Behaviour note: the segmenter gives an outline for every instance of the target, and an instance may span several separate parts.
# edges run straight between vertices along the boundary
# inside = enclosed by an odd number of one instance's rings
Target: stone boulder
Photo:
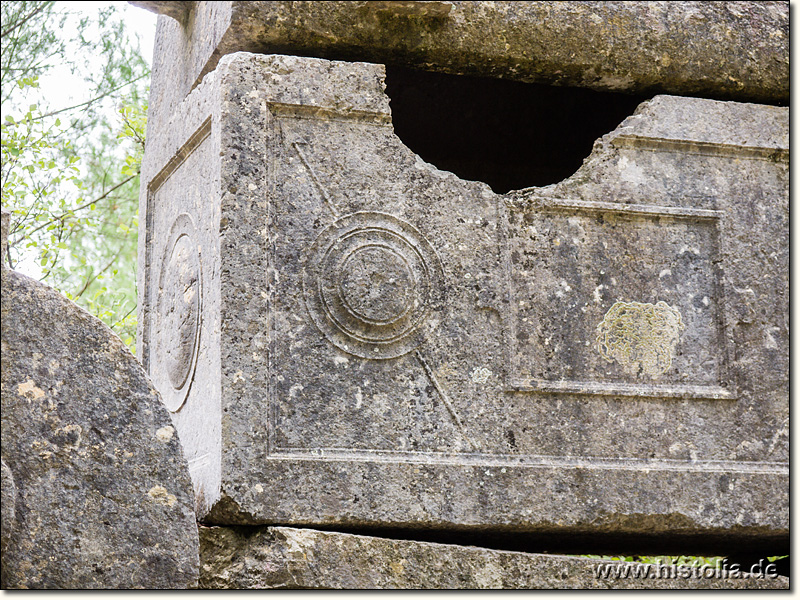
[[[196,584],[198,574],[198,539],[191,482],[179,440],[159,395],[132,354],[108,327],[53,289],[4,267],[2,271],[2,576],[2,588],[56,589],[119,588],[182,588]],[[2,215],[5,233],[8,215]]]

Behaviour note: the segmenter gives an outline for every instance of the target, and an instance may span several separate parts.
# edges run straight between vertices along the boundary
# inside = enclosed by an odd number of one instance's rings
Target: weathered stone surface
[[[181,23],[188,17],[194,2],[188,1],[164,0],[166,1],[131,1],[130,4],[160,14],[170,17]]]
[[[6,262],[7,241],[10,222],[10,214],[4,211],[0,216],[0,224],[1,229],[0,234],[0,256],[0,268],[6,268]]]
[[[278,588],[337,589],[789,589],[789,579],[774,575],[774,567],[764,574],[764,564],[756,577],[745,576],[742,569],[699,570],[688,567],[633,563],[623,563],[621,567],[629,569],[627,577],[616,576],[620,562],[595,560],[581,557],[522,553],[448,544],[431,543],[281,527],[263,527],[254,531],[243,528],[201,527],[201,574],[199,587],[207,589],[271,589]]]
[[[198,540],[189,474],[174,427],[141,366],[109,328],[52,289],[4,267],[2,277],[2,587],[39,589],[134,588],[180,588],[196,584],[198,571]]]
[[[659,95],[599,142],[581,170],[558,185],[497,196],[485,184],[460,180],[421,161],[394,134],[380,66],[295,57],[237,54],[227,56],[174,113],[170,126],[150,131],[143,170],[140,301],[142,357],[169,405],[189,458],[201,516],[214,523],[350,524],[418,528],[482,528],[538,534],[621,534],[650,536],[658,543],[673,536],[696,536],[722,546],[741,542],[786,545],[788,536],[788,109]]]
[[[239,51],[275,53],[414,66],[423,69],[606,90],[693,95],[761,102],[789,102],[789,2],[396,2],[200,2],[194,3],[191,18],[181,23],[168,18],[158,20],[150,104],[154,118],[167,117],[205,74],[212,70],[223,55]],[[169,14],[174,17],[175,2],[159,2]],[[403,12],[398,5],[422,5],[422,10]]]

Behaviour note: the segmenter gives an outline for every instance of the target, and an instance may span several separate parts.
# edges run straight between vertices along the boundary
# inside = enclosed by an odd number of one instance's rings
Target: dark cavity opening
[[[582,88],[558,87],[496,79],[433,73],[386,65],[386,91],[390,98],[395,133],[408,147],[426,161],[463,179],[486,182],[497,194],[528,187],[539,187],[556,183],[572,175],[590,153],[595,140],[613,130],[643,102],[650,97],[597,91]]]

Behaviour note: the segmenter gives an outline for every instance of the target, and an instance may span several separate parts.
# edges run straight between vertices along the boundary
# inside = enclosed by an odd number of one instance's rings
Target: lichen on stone
[[[681,331],[685,328],[679,310],[660,300],[657,304],[619,301],[613,305],[597,328],[597,348],[603,358],[610,363],[616,361],[629,373],[633,375],[645,374],[655,378],[665,373],[672,366],[672,359]]]

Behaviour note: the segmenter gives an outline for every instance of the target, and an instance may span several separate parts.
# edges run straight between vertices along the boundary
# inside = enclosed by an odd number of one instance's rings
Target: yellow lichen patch
[[[169,493],[163,486],[155,486],[148,491],[148,496],[154,501],[160,504],[171,507],[177,502],[177,497]]]
[[[18,394],[29,399],[37,400],[45,396],[45,392],[43,390],[36,386],[32,379],[18,385]]]
[[[36,440],[31,443],[31,449],[43,459],[48,459],[53,456],[53,452],[47,449],[51,446],[48,442],[40,440]]]
[[[666,372],[672,366],[672,359],[681,331],[685,328],[679,311],[660,300],[657,304],[618,301],[609,310],[602,321],[597,327],[596,347],[603,358],[609,362],[617,361],[626,371],[634,375],[645,374],[654,378]]]
[[[492,374],[491,370],[485,367],[475,367],[471,373],[471,380],[475,383],[484,384],[488,381]]]
[[[392,571],[395,576],[400,576],[404,575],[406,559],[402,559],[398,562],[391,562],[390,567]]]
[[[164,443],[168,442],[172,439],[175,429],[171,426],[166,426],[157,430],[155,434],[158,440]]]

